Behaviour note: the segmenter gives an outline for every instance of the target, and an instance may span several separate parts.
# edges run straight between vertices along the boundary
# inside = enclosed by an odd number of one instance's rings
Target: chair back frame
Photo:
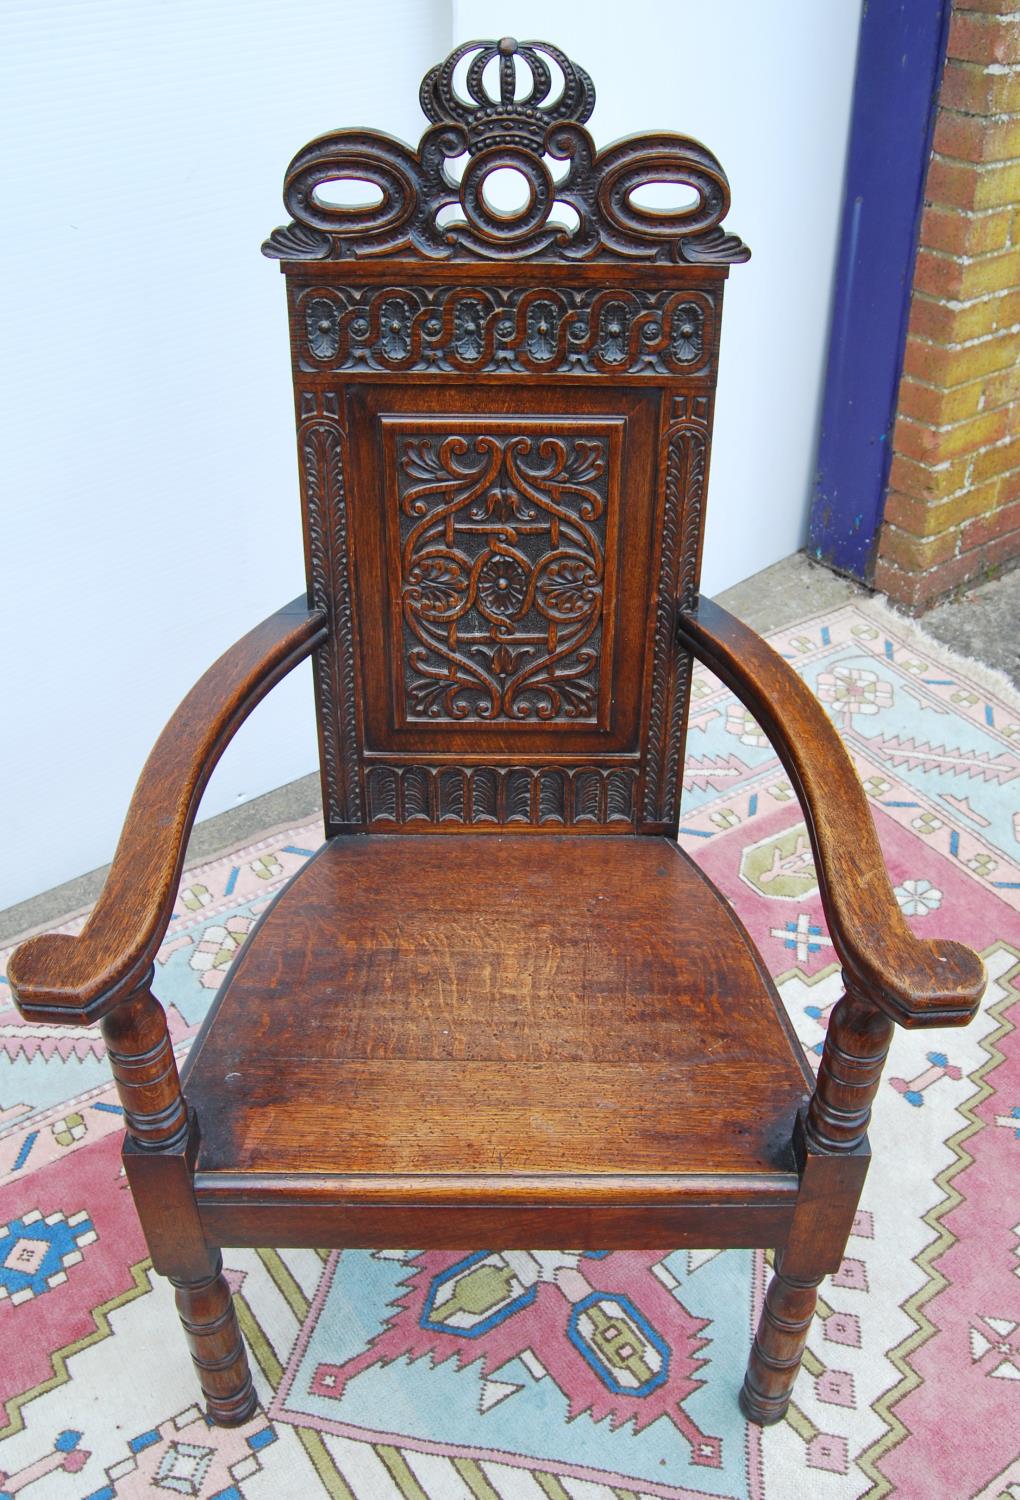
[[[329,635],[315,655],[315,681],[327,836],[347,832],[675,832],[691,659],[676,643],[676,614],[697,595],[724,279],[747,248],[718,227],[730,201],[724,171],[709,151],[687,138],[661,133],[631,138],[597,154],[583,125],[595,102],[590,79],[554,47],[507,40],[466,45],[425,77],[420,98],[432,125],[415,150],[379,133],[343,130],[310,143],[289,166],[283,197],[295,220],[265,243],[286,273],[309,596],[329,616]],[[633,194],[662,181],[682,185],[692,202],[668,213],[640,207]],[[491,206],[489,176],[508,170],[524,180],[524,203],[512,213]],[[375,191],[376,203],[344,207],[324,198],[325,184],[352,180]]]

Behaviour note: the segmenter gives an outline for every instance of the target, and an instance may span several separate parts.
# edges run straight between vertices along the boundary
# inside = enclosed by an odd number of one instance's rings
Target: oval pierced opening
[[[531,200],[531,184],[522,172],[512,167],[497,167],[485,175],[480,185],[480,193],[485,206],[491,213],[506,217],[515,217],[527,208]]]
[[[572,236],[576,234],[580,227],[580,218],[573,206],[561,200],[557,199],[554,204],[552,217],[555,225],[564,229]]]
[[[630,206],[641,212],[658,215],[685,214],[698,205],[700,198],[698,190],[690,184],[670,181],[643,183],[628,194]]]
[[[355,177],[338,177],[323,181],[316,186],[313,193],[314,200],[321,206],[329,208],[360,209],[376,209],[383,201],[383,192],[376,183]]]

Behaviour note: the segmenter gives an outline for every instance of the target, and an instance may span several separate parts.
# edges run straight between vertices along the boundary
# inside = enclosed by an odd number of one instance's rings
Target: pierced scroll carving
[[[368,822],[374,828],[423,825],[486,826],[601,827],[634,823],[637,770],[631,766],[523,767],[395,765],[376,762],[367,772]]]
[[[610,441],[604,425],[588,424],[583,435],[553,433],[548,423],[478,432],[391,434],[399,516],[400,603],[403,625],[403,707],[406,722],[598,723],[607,545],[610,525]]]
[[[713,347],[716,305],[708,292],[654,292],[631,289],[434,287],[402,286],[398,295],[390,288],[321,287],[295,291],[298,328],[304,333],[299,365],[305,371],[427,371],[437,373],[480,373],[697,375],[703,373]]]
[[[584,126],[594,107],[595,91],[586,72],[549,43],[504,40],[465,43],[427,74],[419,91],[423,111],[432,123],[415,149],[375,132],[343,130],[315,139],[294,158],[285,178],[284,201],[294,222],[274,231],[263,247],[265,254],[280,259],[336,259],[405,254],[431,259],[506,259],[660,261],[720,264],[748,259],[741,240],[719,228],[729,206],[729,185],[719,161],[699,143],[677,134],[659,133],[630,138],[598,152]],[[677,210],[656,212],[635,203],[635,190],[654,183],[677,183],[694,190],[694,202]],[[491,173],[507,167],[520,174],[526,189],[523,203],[508,213],[491,206],[485,188]],[[336,178],[370,183],[381,195],[378,203],[342,207],[325,201],[316,190]],[[466,98],[454,85],[455,69],[467,59]],[[469,160],[458,183],[446,163],[465,154]],[[489,93],[485,72],[495,62],[499,94]],[[566,173],[555,182],[547,160],[567,163]],[[440,214],[453,205],[463,216],[440,224]],[[553,84],[553,65],[564,81],[558,94]],[[570,212],[557,219],[557,203]]]
[[[308,546],[311,602],[331,615],[331,630],[316,658],[315,668],[318,688],[323,756],[328,792],[326,819],[333,827],[361,822],[362,808],[358,762],[352,603],[348,566],[348,521],[343,457],[344,435],[338,421],[314,420],[299,429],[299,449],[308,522]]]

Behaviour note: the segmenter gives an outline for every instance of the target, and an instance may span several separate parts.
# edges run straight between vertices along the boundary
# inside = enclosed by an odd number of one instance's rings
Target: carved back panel
[[[465,45],[424,78],[420,100],[432,124],[415,150],[380,134],[344,130],[309,144],[288,168],[284,199],[294,218],[263,246],[287,275],[309,591],[332,621],[315,669],[327,831],[668,831],[676,825],[690,661],[675,643],[676,609],[697,590],[723,286],[729,263],[748,258],[745,246],[719,226],[729,204],[726,178],[714,156],[696,143],[667,133],[632,138],[597,154],[583,125],[595,101],[588,75],[548,44],[503,42]],[[633,198],[643,185],[682,183],[692,200],[679,210],[652,212]],[[491,206],[486,182],[498,168],[519,173],[525,197],[513,213]],[[329,201],[327,183],[353,180],[378,201],[350,207]]]

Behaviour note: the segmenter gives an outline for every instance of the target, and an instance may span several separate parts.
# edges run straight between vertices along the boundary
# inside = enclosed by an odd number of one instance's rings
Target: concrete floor
[[[915,623],[944,644],[966,656],[1004,671],[1020,688],[1020,568],[935,608]],[[719,602],[763,634],[867,594],[866,590],[797,554],[772,566],[718,595]],[[253,841],[268,829],[307,820],[322,810],[317,772],[195,825],[189,844],[186,865],[204,862],[247,839]],[[0,945],[30,930],[47,926],[94,902],[109,869],[105,866],[0,912]]]

